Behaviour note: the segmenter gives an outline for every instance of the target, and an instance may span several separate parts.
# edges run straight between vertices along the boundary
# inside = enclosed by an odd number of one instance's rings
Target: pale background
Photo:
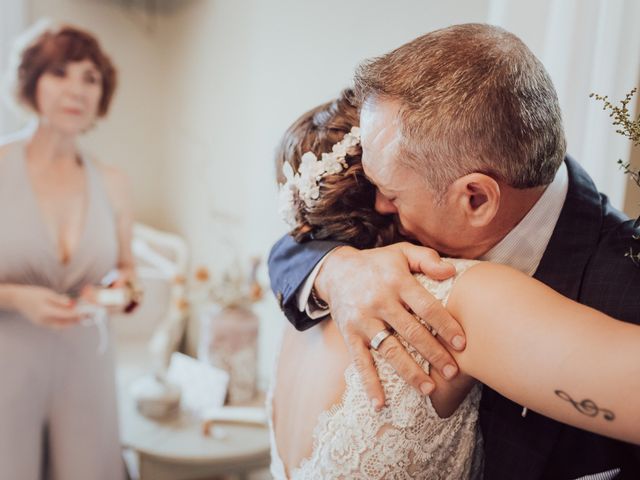
[[[135,212],[139,221],[183,235],[191,246],[194,265],[208,263],[215,271],[223,268],[235,258],[258,254],[266,259],[271,245],[286,229],[278,217],[272,155],[283,130],[304,111],[331,98],[349,84],[354,69],[361,60],[385,52],[428,31],[455,23],[486,22],[501,25],[520,36],[547,66],[556,85],[564,115],[570,153],[588,169],[600,187],[618,207],[625,207],[626,181],[614,165],[618,158],[629,159],[631,144],[615,134],[607,116],[587,94],[593,91],[618,99],[640,81],[640,30],[635,23],[640,16],[640,2],[632,0],[543,0],[539,1],[471,0],[450,2],[418,0],[375,1],[371,0],[176,0],[172,1],[82,0],[0,0],[0,67],[5,67],[10,41],[22,28],[43,17],[70,22],[94,31],[120,70],[120,84],[110,116],[85,138],[86,145],[102,160],[122,167],[133,180]],[[270,294],[257,309],[261,317],[260,372],[263,386],[268,376],[276,335],[284,319]],[[22,126],[20,120],[3,107],[0,116],[0,135]],[[636,215],[640,199],[635,191],[628,194],[626,211]]]

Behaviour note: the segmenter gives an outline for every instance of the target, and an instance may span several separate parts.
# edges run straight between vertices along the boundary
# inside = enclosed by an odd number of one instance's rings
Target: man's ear
[[[492,178],[484,174],[478,173],[473,173],[464,176],[456,180],[449,189],[450,193],[454,195],[453,199],[466,215],[469,225],[476,227],[484,227],[490,224],[498,213],[501,197],[501,191],[498,183]]]

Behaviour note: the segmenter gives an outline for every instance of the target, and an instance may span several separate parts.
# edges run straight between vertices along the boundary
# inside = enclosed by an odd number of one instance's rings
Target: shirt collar
[[[518,224],[495,246],[479,259],[508,265],[519,270],[528,275],[534,274],[548,245],[566,198],[568,187],[568,177],[567,168],[564,161],[558,170],[552,183],[548,186],[543,194],[532,208]]]

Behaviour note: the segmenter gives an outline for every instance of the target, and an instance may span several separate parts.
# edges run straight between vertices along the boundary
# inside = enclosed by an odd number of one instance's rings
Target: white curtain
[[[487,22],[498,25],[519,35],[540,58],[551,75],[559,95],[568,142],[568,152],[587,169],[600,190],[608,195],[615,206],[621,208],[624,202],[625,178],[616,165],[618,159],[628,159],[631,143],[615,131],[608,114],[602,110],[602,104],[589,97],[591,92],[609,96],[615,102],[620,100],[635,86],[640,86],[640,29],[637,21],[640,17],[640,3],[636,0],[542,0],[535,2],[504,0],[489,0]],[[630,107],[635,108],[635,100]]]
[[[0,78],[2,89],[1,96],[3,100],[7,93],[5,90],[5,74],[8,67],[9,53],[15,37],[25,29],[27,22],[27,6],[25,0],[0,0]],[[20,127],[22,123],[13,111],[4,102],[0,102],[0,136],[14,131]]]

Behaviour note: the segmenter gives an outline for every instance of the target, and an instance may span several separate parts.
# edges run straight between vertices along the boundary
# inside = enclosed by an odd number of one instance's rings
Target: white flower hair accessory
[[[322,153],[320,160],[313,152],[307,152],[302,155],[298,173],[294,172],[292,165],[287,161],[283,166],[283,171],[286,181],[280,188],[280,201],[279,212],[282,218],[293,228],[297,226],[296,215],[296,198],[302,199],[306,207],[311,208],[315,206],[320,195],[320,183],[323,178],[329,175],[337,174],[348,168],[346,156],[351,148],[360,144],[360,128],[352,127],[351,131],[346,134],[341,141],[333,145],[331,153]]]

